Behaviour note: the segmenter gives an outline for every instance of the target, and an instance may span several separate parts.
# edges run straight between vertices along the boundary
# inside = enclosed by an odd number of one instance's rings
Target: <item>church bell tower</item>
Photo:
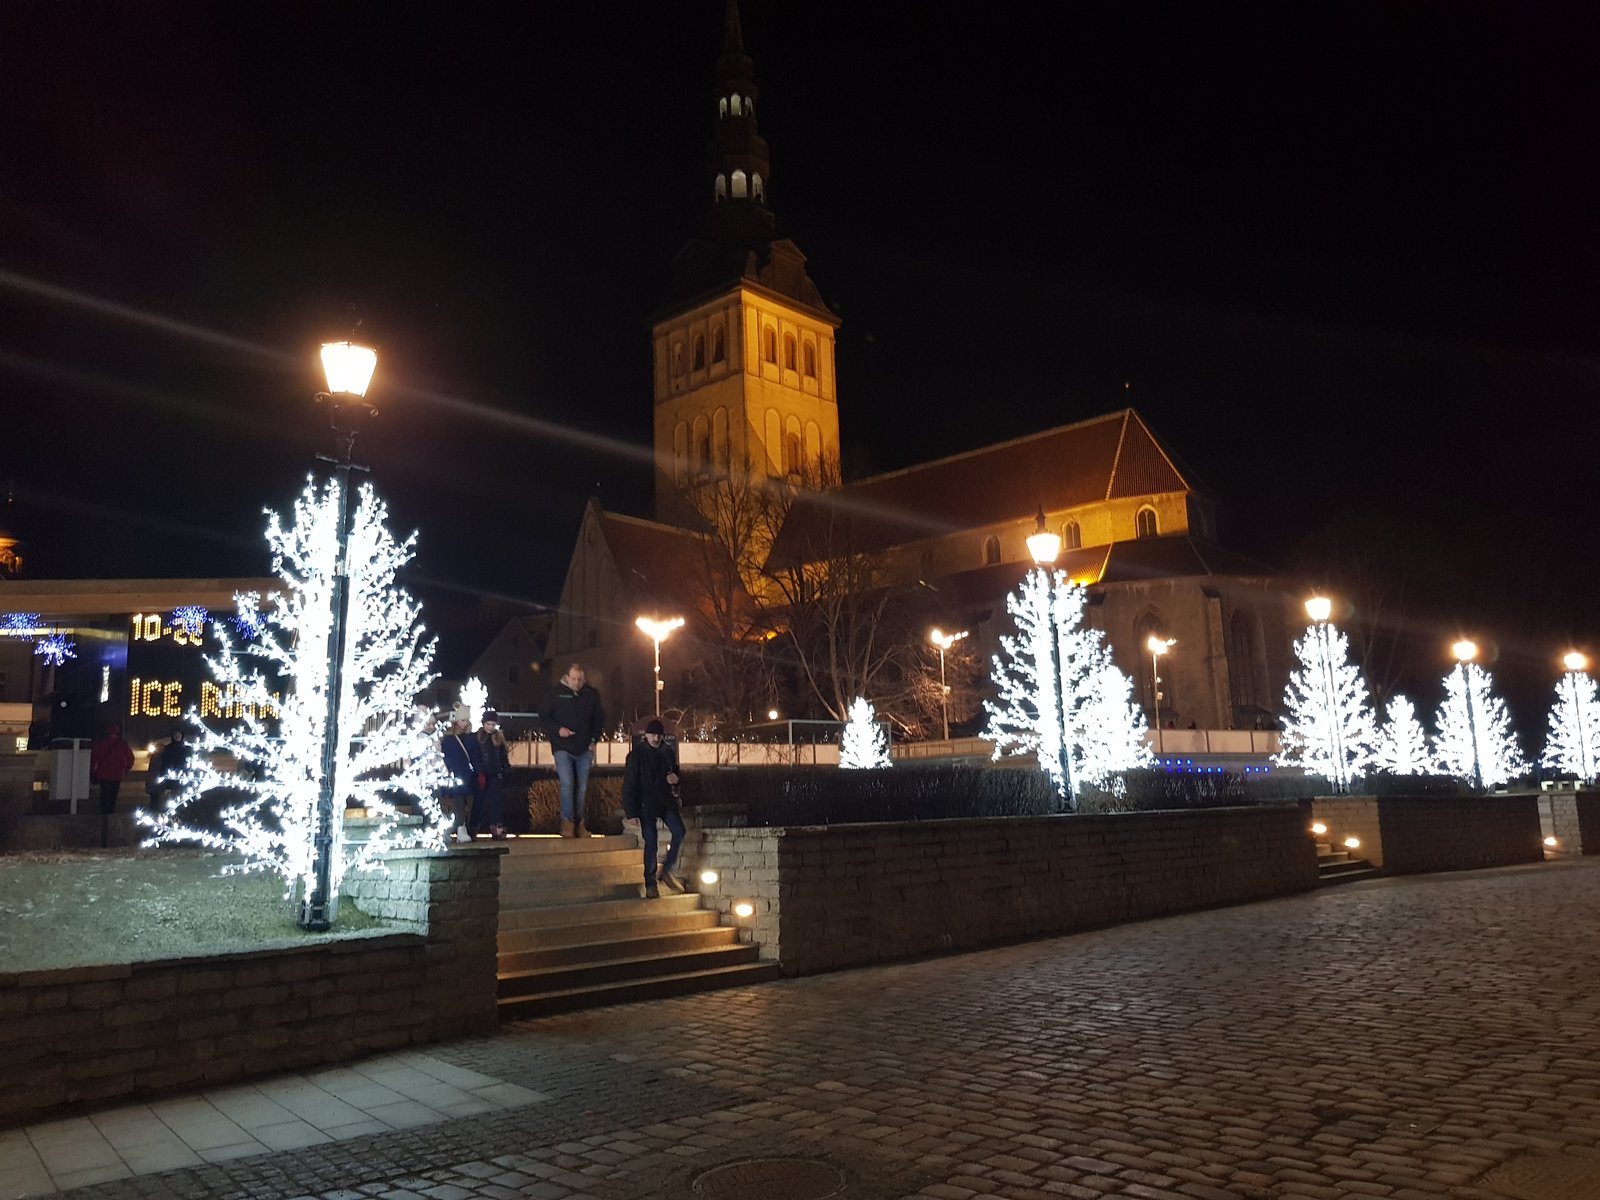
[[[778,237],[769,197],[771,166],[767,144],[758,132],[753,61],[745,51],[736,0],[727,0],[723,47],[718,63],[705,237],[691,240],[673,260],[677,281],[674,301],[651,318],[657,518],[672,521],[687,515],[683,494],[698,482],[742,471],[803,486],[836,474],[840,446],[833,345],[840,320],[828,308],[806,271],[804,256],[792,241]]]

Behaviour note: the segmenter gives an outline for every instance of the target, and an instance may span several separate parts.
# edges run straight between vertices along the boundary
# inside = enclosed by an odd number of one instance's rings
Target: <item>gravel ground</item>
[[[0,973],[156,960],[298,945],[309,941],[364,934],[388,927],[347,903],[340,905],[338,923],[328,934],[310,934],[298,929],[278,875],[219,875],[231,856],[189,849],[43,852],[0,857]]]

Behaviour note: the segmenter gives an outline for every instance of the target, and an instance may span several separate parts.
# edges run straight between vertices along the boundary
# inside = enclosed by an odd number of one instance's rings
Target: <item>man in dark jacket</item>
[[[587,684],[584,667],[576,662],[569,664],[553,695],[542,709],[542,723],[551,742],[559,783],[561,836],[585,836],[584,820],[587,784],[594,757],[594,747],[604,731],[605,717],[600,695],[595,688]]]
[[[684,892],[684,885],[672,874],[685,834],[685,827],[678,809],[677,788],[679,778],[675,751],[664,742],[664,726],[660,720],[652,719],[646,726],[643,741],[627,755],[623,786],[623,806],[626,819],[640,825],[643,839],[645,898],[658,898],[658,884],[663,884],[675,891]],[[666,824],[673,837],[658,873],[656,863],[658,818]]]

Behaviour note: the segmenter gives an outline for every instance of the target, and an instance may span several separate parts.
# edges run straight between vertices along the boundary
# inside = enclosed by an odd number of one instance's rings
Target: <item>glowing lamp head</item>
[[[1153,634],[1148,637],[1146,645],[1148,650],[1154,655],[1159,656],[1167,652],[1176,642],[1176,638],[1162,638],[1157,635]]]
[[[1060,536],[1048,531],[1044,512],[1041,505],[1035,517],[1036,531],[1025,539],[1033,562],[1041,566],[1053,565],[1058,557],[1060,548]]]
[[[1477,645],[1469,640],[1463,639],[1453,644],[1452,650],[1458,661],[1464,663],[1469,662],[1476,658],[1478,651]]]
[[[768,720],[775,721],[779,719],[780,714],[777,709],[769,709],[767,713]]]
[[[1351,850],[1358,849],[1361,843],[1357,837],[1351,836],[1345,838],[1342,843],[1344,847]]]
[[[1328,831],[1327,826],[1323,823],[1317,822],[1312,824],[1311,831],[1314,835],[1321,836],[1326,835]]]
[[[1578,651],[1573,651],[1566,654],[1563,658],[1563,664],[1568,671],[1577,672],[1586,670],[1588,665],[1588,657]]]
[[[1543,845],[1547,848],[1553,849],[1558,847],[1559,843],[1557,838],[1553,836],[1548,836],[1543,839]]]
[[[375,371],[377,355],[375,350],[346,341],[323,344],[320,352],[329,395],[364,397]]]
[[[969,631],[965,630],[949,634],[945,633],[938,628],[934,628],[929,635],[931,643],[942,650],[949,650],[954,643],[968,636]]]
[[[641,616],[636,619],[636,626],[648,636],[657,642],[664,641],[672,632],[685,624],[685,620],[682,616],[662,620]]]
[[[719,881],[719,874],[715,870],[707,869],[701,872],[699,876],[701,883],[708,886],[713,885]]]
[[[1313,596],[1305,601],[1305,611],[1311,620],[1319,623],[1327,621],[1331,615],[1332,605],[1331,599],[1321,596]]]
[[[739,901],[733,905],[732,911],[735,916],[740,919],[747,919],[753,916],[755,910],[753,904],[747,901]]]

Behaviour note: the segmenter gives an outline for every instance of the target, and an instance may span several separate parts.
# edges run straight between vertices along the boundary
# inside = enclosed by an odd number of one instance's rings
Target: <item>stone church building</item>
[[[611,514],[592,500],[584,516],[546,650],[556,673],[567,660],[583,660],[617,718],[651,711],[653,644],[634,627],[635,616],[695,612],[694,569],[703,524],[684,494],[696,484],[740,471],[797,490],[773,554],[805,542],[795,531],[826,509],[850,514],[852,546],[873,555],[889,578],[927,582],[948,614],[946,627],[971,630],[971,648],[987,663],[1009,625],[1004,599],[1032,566],[1025,542],[1041,514],[1064,548],[1057,566],[1088,587],[1090,621],[1102,629],[1149,715],[1156,699],[1148,636],[1178,639],[1161,664],[1161,723],[1210,729],[1248,728],[1273,718],[1289,669],[1289,647],[1300,620],[1300,593],[1271,569],[1218,545],[1213,497],[1135,410],[1127,408],[899,471],[809,491],[837,468],[840,445],[839,386],[833,349],[840,320],[826,305],[795,242],[777,235],[768,189],[772,178],[768,146],[758,133],[753,65],[743,46],[736,1],[730,0],[716,91],[706,236],[690,241],[673,261],[679,283],[675,298],[651,319],[656,519]],[[666,696],[698,655],[692,624],[661,647]],[[759,580],[751,580],[752,603],[765,603]]]

